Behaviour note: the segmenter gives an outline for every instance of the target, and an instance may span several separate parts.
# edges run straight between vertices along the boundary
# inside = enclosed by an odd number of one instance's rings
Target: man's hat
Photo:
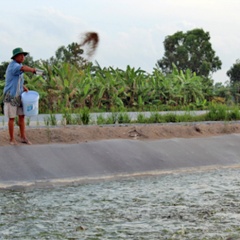
[[[24,56],[28,55],[28,52],[24,52],[22,48],[16,48],[12,51],[13,55],[11,58],[12,60],[16,55],[20,54],[24,54]]]

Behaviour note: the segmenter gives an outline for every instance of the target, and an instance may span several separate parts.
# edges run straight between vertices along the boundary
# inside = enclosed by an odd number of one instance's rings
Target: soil
[[[133,124],[125,125],[105,125],[101,126],[97,125],[81,126],[68,126],[46,127],[26,127],[26,133],[28,138],[32,144],[57,144],[55,143],[64,144],[74,144],[84,142],[114,139],[128,139],[145,141],[175,138],[191,138],[206,137],[236,133],[240,133],[240,124],[237,122],[230,123],[212,122],[211,123],[171,124],[145,124],[131,125]],[[7,127],[0,129],[0,146],[4,146],[9,145],[9,139],[8,130]],[[21,145],[20,141],[18,128],[16,126],[15,133],[17,142]]]

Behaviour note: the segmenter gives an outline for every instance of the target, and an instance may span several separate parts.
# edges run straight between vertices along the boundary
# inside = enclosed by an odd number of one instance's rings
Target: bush
[[[235,108],[229,111],[228,114],[228,120],[239,120],[240,118],[240,113],[238,107],[235,107]]]
[[[167,113],[164,117],[165,121],[168,122],[173,122],[171,123],[177,122],[177,115],[172,113]]]
[[[166,122],[165,117],[164,118],[161,114],[157,113],[151,113],[151,114],[148,120],[148,123],[161,123]]]
[[[128,113],[119,113],[118,118],[118,123],[121,123],[119,124],[124,123],[130,123],[131,122],[131,118],[130,118]]]
[[[88,108],[86,107],[84,107],[80,112],[81,120],[84,125],[88,125],[90,121],[90,113]]]
[[[137,119],[136,122],[139,123],[146,123],[147,121],[146,116],[145,118],[144,114],[141,113],[137,115]]]
[[[206,120],[213,121],[227,120],[227,107],[225,105],[219,104],[212,104],[209,109],[209,111],[206,117]]]
[[[101,113],[98,117],[97,115],[97,124],[99,125],[107,123],[106,122],[106,121],[102,114]]]

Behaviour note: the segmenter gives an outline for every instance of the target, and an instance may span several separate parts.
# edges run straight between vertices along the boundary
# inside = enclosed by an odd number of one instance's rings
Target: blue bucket
[[[38,115],[39,96],[39,94],[35,91],[29,91],[27,92],[23,92],[21,96],[23,107],[23,112],[25,116],[34,116]]]

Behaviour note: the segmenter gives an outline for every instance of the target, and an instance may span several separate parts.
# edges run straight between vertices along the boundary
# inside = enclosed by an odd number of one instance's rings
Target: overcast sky
[[[55,55],[55,51],[62,45],[66,46],[73,42],[79,42],[81,33],[92,31],[98,32],[100,39],[99,48],[91,61],[98,61],[101,67],[110,66],[125,69],[127,65],[144,70],[151,73],[156,64],[157,60],[162,58],[164,54],[163,42],[166,36],[171,35],[179,31],[185,32],[198,27],[210,33],[212,47],[222,62],[222,69],[213,75],[215,82],[224,82],[229,79],[225,74],[240,56],[240,0],[234,0],[34,0],[9,0],[1,1],[0,36],[0,62],[9,61],[14,47],[22,47],[25,51],[29,51],[34,60],[41,59],[45,60]]]

